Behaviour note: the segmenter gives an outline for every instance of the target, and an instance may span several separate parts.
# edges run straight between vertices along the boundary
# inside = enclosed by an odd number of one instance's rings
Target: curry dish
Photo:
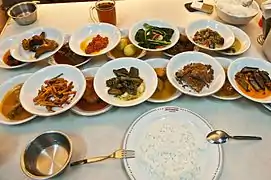
[[[97,111],[103,109],[108,106],[108,104],[100,99],[96,93],[94,89],[93,82],[94,78],[92,77],[87,77],[86,80],[86,89],[83,96],[80,100],[76,105],[79,109],[86,111]]]
[[[164,100],[169,98],[175,94],[177,90],[174,88],[167,78],[166,73],[166,68],[155,68],[155,71],[157,75],[158,79],[158,84],[155,92],[152,96],[151,98],[154,99],[160,100]]]
[[[10,50],[9,50],[4,54],[3,59],[3,61],[6,65],[11,66],[17,66],[25,63],[19,61],[15,59],[11,56]]]
[[[18,121],[26,119],[32,116],[32,114],[31,114],[24,109],[21,104],[19,99],[19,95],[22,87],[22,84],[19,84],[6,93],[1,103],[1,105],[0,107],[2,115],[6,117],[7,119],[15,121]]]
[[[222,88],[216,93],[214,94],[221,97],[234,97],[239,96],[239,93],[233,88],[228,79],[226,75],[226,79],[224,84]],[[224,69],[224,70],[227,75],[227,69]]]
[[[237,83],[239,89],[244,93],[251,97],[256,98],[265,98],[271,96],[271,80],[269,76],[269,73],[263,70],[258,69],[260,68],[250,67],[244,67],[242,70],[235,75],[235,80]]]

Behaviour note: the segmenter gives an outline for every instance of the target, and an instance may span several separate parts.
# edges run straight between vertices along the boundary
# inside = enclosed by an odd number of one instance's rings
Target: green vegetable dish
[[[153,49],[157,49],[162,48],[170,44],[171,44],[171,39],[174,33],[174,30],[170,28],[160,27],[153,26],[146,23],[143,24],[144,29],[139,29],[136,34],[135,37],[135,39],[138,43],[138,45],[144,48]]]

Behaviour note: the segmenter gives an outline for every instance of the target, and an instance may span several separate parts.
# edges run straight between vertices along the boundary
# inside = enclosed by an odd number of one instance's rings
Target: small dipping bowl
[[[24,2],[16,4],[10,8],[7,12],[8,15],[12,18],[20,25],[24,26],[29,25],[33,23],[37,20],[37,7],[36,2]]]
[[[33,140],[29,143],[24,151],[21,156],[21,168],[24,174],[30,178],[38,180],[49,179],[54,177],[64,172],[65,168],[69,165],[72,153],[72,143],[68,136],[61,132],[57,131],[49,131],[40,135]]]

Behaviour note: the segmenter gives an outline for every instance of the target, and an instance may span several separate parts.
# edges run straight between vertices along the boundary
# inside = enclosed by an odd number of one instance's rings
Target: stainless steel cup
[[[23,152],[21,156],[21,168],[24,174],[30,178],[38,180],[49,179],[54,177],[64,172],[64,171],[69,164],[72,154],[72,145],[71,141],[68,136],[61,132],[57,131],[49,131],[42,134],[33,140],[28,144],[26,148]]]
[[[24,2],[16,4],[9,9],[7,13],[8,15],[9,16],[15,20],[18,24],[23,26],[32,24],[33,23],[37,20],[37,7],[36,3],[38,2]]]

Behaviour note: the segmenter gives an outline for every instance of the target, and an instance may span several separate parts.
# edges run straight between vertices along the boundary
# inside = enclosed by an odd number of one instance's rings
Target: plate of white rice
[[[169,106],[164,106],[148,111],[135,120],[131,125],[127,131],[123,143],[123,149],[130,149],[135,150],[135,158],[131,159],[124,159],[123,162],[128,175],[133,180],[213,180],[218,179],[221,171],[223,158],[222,149],[220,145],[209,144],[206,140],[206,135],[213,129],[209,123],[203,118],[197,114],[189,110],[177,107]]]

